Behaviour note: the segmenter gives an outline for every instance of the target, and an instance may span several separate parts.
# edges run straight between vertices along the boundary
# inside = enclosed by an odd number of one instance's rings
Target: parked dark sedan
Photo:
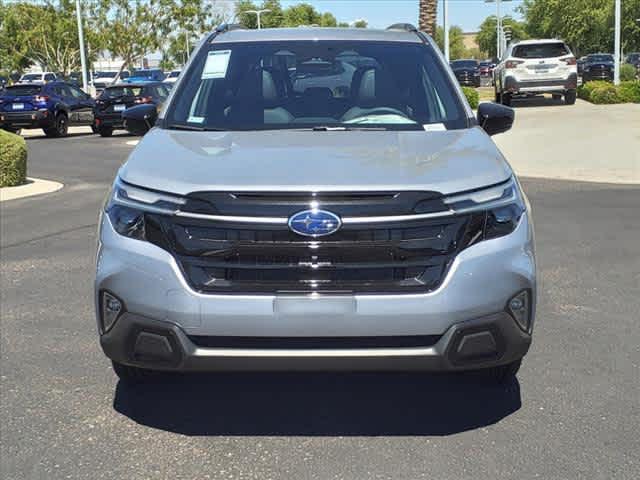
[[[587,55],[582,74],[583,82],[595,80],[601,80],[612,81],[614,76],[614,59],[612,54],[591,54]]]
[[[92,125],[94,120],[93,113],[95,102],[89,95],[75,86],[63,82],[55,81],[45,84],[19,84],[6,87],[0,98],[0,128],[17,133],[23,128],[29,129],[42,128],[48,137],[66,137],[69,125]]]
[[[127,108],[138,105],[147,104],[153,104],[158,105],[162,104],[169,94],[169,90],[167,86],[160,82],[148,82],[137,84],[133,83],[129,84],[121,84],[105,88],[96,100],[96,106],[94,111],[95,117],[95,129],[101,136],[106,137],[111,136],[114,129],[124,128],[122,114]]]
[[[480,83],[481,81],[479,65],[476,60],[456,60],[451,63],[451,67],[458,81],[461,85],[467,86],[480,87]]]

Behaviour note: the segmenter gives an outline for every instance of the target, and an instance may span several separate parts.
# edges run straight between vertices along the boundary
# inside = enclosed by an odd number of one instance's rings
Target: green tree
[[[127,66],[131,66],[136,61],[148,54],[161,49],[171,29],[176,2],[169,0],[98,0],[91,13],[94,17],[105,49],[115,58],[119,58],[123,61],[118,74]]]
[[[493,15],[486,18],[481,25],[476,39],[481,51],[491,58],[496,58],[497,54],[497,17]],[[503,18],[502,22],[503,26],[509,26],[511,30],[511,42],[528,38],[528,35],[525,24],[507,16]]]
[[[13,4],[0,4],[0,54],[1,68],[10,71],[19,71],[36,63],[44,69],[67,75],[80,69],[80,53],[75,10],[75,3],[70,0],[63,0],[55,3],[47,1],[35,4],[22,2]],[[86,28],[85,35],[87,53],[89,58],[93,57],[100,46],[99,39],[91,28]],[[85,20],[85,26],[90,27]]]
[[[463,58],[467,58],[470,56],[466,50],[464,43],[463,31],[461,27],[455,25],[450,27],[449,34],[449,38],[450,60],[454,60]],[[438,26],[436,30],[436,36],[435,40],[440,49],[444,52],[444,30],[442,27]]]
[[[353,22],[353,27],[358,28],[366,28],[368,27],[368,23],[366,20],[362,19],[359,19]]]
[[[301,3],[289,7],[284,10],[284,17],[283,26],[290,27],[305,26],[309,26],[313,25],[320,26],[322,18],[321,14],[310,4],[306,3]]]
[[[176,66],[185,64],[194,45],[202,35],[213,30],[218,25],[224,21],[224,16],[222,12],[212,8],[205,0],[175,0],[171,6],[170,32],[164,40],[162,45],[163,57],[163,64]]]
[[[335,17],[332,13],[326,12],[321,15],[320,22],[320,26],[325,27],[336,27],[337,25],[337,21]]]
[[[257,19],[255,14],[251,13],[244,13],[250,10],[254,10],[269,9],[270,11],[262,14],[261,19],[262,28],[266,28],[308,26],[314,25],[324,27],[333,27],[338,26],[338,22],[333,14],[329,12],[319,12],[310,3],[301,3],[295,4],[283,9],[279,0],[265,0],[261,3],[255,3],[251,0],[238,0],[235,5],[235,11],[237,22],[246,28],[253,29],[257,28]],[[343,23],[342,26],[349,26]]]
[[[559,38],[564,40],[571,46],[574,53],[578,56],[596,52],[612,52],[614,47],[614,2],[610,0],[574,0],[570,1],[552,0],[525,0],[520,8],[526,20],[527,31],[532,37]],[[622,5],[622,43],[623,51],[640,51],[640,24],[636,21],[640,16],[640,0],[623,0]]]

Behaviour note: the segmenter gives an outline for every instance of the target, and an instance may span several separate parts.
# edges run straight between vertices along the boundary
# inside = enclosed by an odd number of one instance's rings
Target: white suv
[[[564,95],[565,103],[571,105],[575,103],[577,84],[577,64],[576,59],[569,48],[562,40],[526,40],[514,44],[509,47],[504,57],[494,71],[495,98],[497,102],[509,106],[514,95],[526,95],[546,93],[551,93],[556,100]]]
[[[23,74],[20,78],[18,83],[31,83],[42,84],[58,80],[57,79],[57,75],[52,72],[39,72],[37,73],[31,73]]]

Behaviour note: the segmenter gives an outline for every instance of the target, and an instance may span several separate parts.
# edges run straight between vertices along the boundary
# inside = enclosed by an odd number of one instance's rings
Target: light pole
[[[261,14],[264,13],[271,12],[271,10],[269,9],[261,9],[259,10],[246,10],[241,13],[247,13],[245,14],[251,13],[256,14],[257,18],[257,28],[261,30]]]
[[[444,45],[444,53],[446,61],[449,62],[450,60],[450,54],[449,33],[449,29],[448,6],[448,0],[443,0],[443,13]]]
[[[510,0],[485,0],[485,3],[491,3],[496,2],[496,11],[497,23],[496,30],[497,34],[496,45],[496,52],[498,60],[501,58],[502,54],[501,48],[502,44],[502,25],[501,6],[501,2],[506,1],[512,1]]]
[[[614,71],[614,84],[619,86],[620,82],[620,63],[621,34],[621,0],[615,0],[615,30],[614,53],[614,60],[615,64]]]
[[[81,64],[82,72],[83,90],[87,92],[88,88],[87,70],[84,43],[84,38],[80,5],[80,0],[76,0],[76,9],[77,23],[79,42]]]

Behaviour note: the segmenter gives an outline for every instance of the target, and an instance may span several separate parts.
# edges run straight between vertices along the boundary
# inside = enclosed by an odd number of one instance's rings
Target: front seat
[[[282,105],[284,100],[272,73],[262,68],[254,68],[247,72],[241,80],[234,99],[229,106],[227,116],[230,125],[240,127],[261,123],[268,124],[284,124],[289,123],[295,118]]]
[[[281,106],[284,100],[281,94],[282,89],[279,89],[271,72],[263,69],[262,72],[262,94],[264,105],[264,124],[284,124],[291,123],[294,118],[290,112]]]
[[[368,66],[359,68],[354,72],[351,83],[351,98],[354,106],[343,115],[342,120],[347,121],[363,116],[379,107],[397,108],[393,99],[393,94],[395,91],[392,80],[385,73],[382,69]]]

